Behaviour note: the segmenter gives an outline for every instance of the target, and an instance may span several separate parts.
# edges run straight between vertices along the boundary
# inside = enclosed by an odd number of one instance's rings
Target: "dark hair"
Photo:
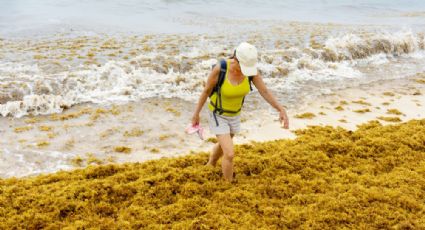
[[[234,59],[236,56],[236,49],[235,49],[233,55],[229,57],[231,58],[229,59]]]

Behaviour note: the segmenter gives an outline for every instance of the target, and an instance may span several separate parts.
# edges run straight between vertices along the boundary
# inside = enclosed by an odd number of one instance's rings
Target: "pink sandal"
[[[204,140],[204,129],[198,124],[195,125],[189,124],[186,129],[187,130],[185,130],[187,134],[199,133],[198,134],[199,138],[202,140]]]

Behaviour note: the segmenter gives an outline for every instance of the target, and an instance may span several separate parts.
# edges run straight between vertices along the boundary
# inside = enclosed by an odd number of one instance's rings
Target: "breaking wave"
[[[326,42],[321,55],[322,59],[335,62],[336,61],[359,59],[370,57],[370,56],[382,53],[394,56],[398,56],[415,52],[425,49],[425,41],[424,34],[415,34],[410,31],[406,32],[400,32],[392,34],[388,33],[368,35],[369,36],[364,36],[353,34],[349,34],[341,37],[329,38]]]
[[[54,71],[37,63],[25,63],[13,61],[0,61],[0,115],[19,117],[30,114],[35,115],[57,113],[73,105],[86,102],[101,103],[134,101],[151,97],[175,97],[191,101],[196,99],[203,87],[207,75],[213,65],[217,60],[217,54],[221,55],[230,54],[229,48],[218,45],[216,41],[205,40],[187,48],[169,53],[159,52],[159,48],[166,47],[168,43],[155,44],[140,55],[130,58],[106,61],[102,64],[93,64]],[[344,79],[367,79],[379,78],[388,79],[399,77],[391,75],[391,68],[387,69],[386,75],[372,76],[361,67],[377,68],[382,65],[399,61],[399,58],[413,58],[418,61],[410,67],[415,71],[425,59],[424,53],[425,41],[424,34],[406,31],[396,33],[352,34],[327,38],[323,41],[303,47],[295,46],[283,49],[258,46],[261,52],[259,66],[266,83],[270,88],[278,93],[296,92],[298,97],[307,93],[307,88],[311,94],[312,80],[320,93],[329,92],[336,87],[347,87],[352,81],[344,81]],[[175,48],[175,44],[169,46]]]

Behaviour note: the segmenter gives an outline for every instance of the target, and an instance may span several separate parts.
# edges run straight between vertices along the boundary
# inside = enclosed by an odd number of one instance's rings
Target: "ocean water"
[[[276,95],[290,106],[299,101],[338,89],[381,80],[406,77],[424,70],[424,45],[425,1],[388,1],[270,1],[204,1],[200,0],[182,1],[161,0],[149,1],[94,1],[46,0],[42,1],[22,0],[0,0],[0,115],[5,116],[20,116],[57,113],[74,105],[87,102],[101,103],[133,101],[153,97],[175,97],[190,101],[196,101],[211,66],[220,58],[228,56],[240,41],[249,41],[258,47],[260,52],[259,70]]]
[[[259,53],[259,69],[267,85],[283,104],[291,108],[322,95],[330,94],[340,89],[395,79],[402,79],[425,71],[425,1],[380,0],[364,1],[334,0],[311,1],[243,0],[237,1],[171,0],[133,1],[9,0],[0,0],[0,115],[9,118],[19,118],[29,115],[42,115],[60,113],[67,108],[86,103],[106,104],[138,102],[148,98],[175,98],[194,104],[199,96],[211,67],[219,59],[231,55],[235,46],[242,41],[247,41],[257,46]],[[4,161],[1,169],[13,175],[24,175],[13,171],[14,167],[26,167],[25,174],[72,168],[64,159],[72,157],[73,153],[62,155],[58,149],[31,151],[10,146],[4,141],[1,146]],[[31,163],[35,158],[24,157],[30,155],[40,156],[46,164]]]
[[[234,19],[249,20],[273,20],[324,23],[397,25],[402,26],[419,26],[424,24],[423,17],[415,17],[423,15],[425,7],[425,1],[415,0],[364,0],[360,1],[350,0],[323,0],[319,1],[297,0],[240,0],[236,1],[224,0],[211,1],[201,0],[134,0],[116,1],[112,0],[98,1],[42,0],[0,0],[0,35],[41,35],[72,30],[100,31],[105,32],[167,33],[190,32],[198,33],[215,32],[217,27],[222,27],[220,20],[230,20]]]

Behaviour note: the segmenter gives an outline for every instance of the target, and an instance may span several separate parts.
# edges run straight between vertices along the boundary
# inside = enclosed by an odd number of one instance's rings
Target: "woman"
[[[232,138],[240,129],[240,110],[242,106],[245,95],[249,93],[250,89],[250,83],[247,76],[252,76],[252,82],[258,90],[262,97],[279,112],[279,118],[284,128],[288,129],[289,123],[285,110],[266,87],[261,76],[257,72],[257,50],[253,45],[243,42],[235,49],[235,53],[230,59],[226,60],[226,71],[225,78],[218,93],[213,91],[218,82],[221,68],[220,64],[215,66],[209,76],[207,82],[198,102],[196,109],[192,118],[192,125],[194,126],[199,124],[200,119],[199,115],[208,97],[211,95],[209,106],[209,124],[211,132],[217,136],[218,143],[214,146],[207,165],[214,166],[220,157],[223,156],[222,165],[222,169],[223,175],[226,180],[231,182],[233,179],[233,165],[234,151]],[[217,104],[221,105],[221,113],[217,112]]]

